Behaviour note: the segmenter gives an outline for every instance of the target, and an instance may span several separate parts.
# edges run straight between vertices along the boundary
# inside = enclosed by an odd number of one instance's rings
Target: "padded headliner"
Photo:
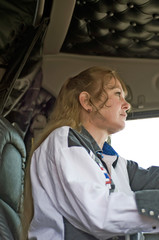
[[[159,1],[155,0],[134,0],[130,1],[126,0],[77,0],[68,32],[60,52],[90,55],[119,57],[134,58],[144,58],[159,59]]]

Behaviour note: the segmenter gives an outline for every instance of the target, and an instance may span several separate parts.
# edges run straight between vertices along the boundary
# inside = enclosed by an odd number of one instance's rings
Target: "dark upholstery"
[[[20,213],[21,209],[23,188],[24,180],[24,171],[26,155],[25,146],[22,138],[18,131],[4,118],[1,115],[0,120],[0,239],[5,240],[13,240],[11,239],[19,240],[20,220]]]
[[[159,58],[159,0],[94,0],[76,0],[76,3],[70,26],[69,27],[67,35],[62,47],[61,52],[89,55],[98,55],[103,56],[141,58]]]

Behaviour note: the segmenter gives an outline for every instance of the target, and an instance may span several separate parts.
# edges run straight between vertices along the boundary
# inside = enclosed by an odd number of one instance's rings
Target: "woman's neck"
[[[83,124],[84,128],[88,131],[95,140],[101,149],[103,148],[103,145],[106,140],[107,140],[108,136],[107,132],[101,129],[95,127],[95,126],[88,124]]]

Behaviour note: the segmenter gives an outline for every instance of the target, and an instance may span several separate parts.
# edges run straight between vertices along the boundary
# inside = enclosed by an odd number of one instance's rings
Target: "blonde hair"
[[[104,90],[104,87],[108,85],[112,78],[119,80],[125,93],[126,91],[126,87],[122,80],[118,77],[116,72],[106,68],[94,66],[83,71],[77,75],[73,77],[68,79],[63,85],[58,95],[54,109],[51,115],[50,120],[48,124],[39,141],[34,145],[32,150],[31,155],[34,151],[47,137],[52,131],[59,127],[64,126],[69,126],[78,131],[80,131],[81,127],[80,116],[80,110],[81,106],[79,100],[79,96],[82,91],[85,91],[89,93],[91,97],[91,102],[95,102],[99,100]],[[33,216],[33,207],[31,191],[30,172],[30,166],[31,156],[29,157],[26,170],[25,179],[24,208],[22,222],[23,228],[22,239],[27,239],[27,234],[29,225],[31,220]],[[106,102],[108,99],[106,97]]]

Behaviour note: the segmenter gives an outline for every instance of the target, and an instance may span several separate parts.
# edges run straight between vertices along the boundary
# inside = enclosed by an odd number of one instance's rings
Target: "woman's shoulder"
[[[48,149],[51,145],[51,149],[52,148],[60,142],[60,143],[63,142],[67,139],[69,133],[70,127],[68,126],[61,126],[63,127],[59,127],[51,131],[50,132],[45,138],[39,146],[38,149],[46,149],[44,148]]]
[[[61,126],[63,127],[59,127],[55,129],[51,132],[50,133],[46,139],[46,142],[55,141],[57,142],[58,140],[62,141],[61,140],[66,138],[67,140],[69,133],[69,132],[71,128],[72,127],[66,126]]]
[[[59,127],[53,130],[50,135],[52,136],[53,134],[53,136],[56,135],[63,135],[61,136],[66,135],[67,135],[69,131],[71,128],[70,126],[62,126],[60,127]]]
[[[58,150],[66,149],[72,147],[78,146],[82,146],[80,133],[75,130],[69,126],[61,126],[63,127],[59,127],[49,133],[49,134],[42,143],[39,147],[38,150],[47,152],[47,154],[53,154],[51,153]]]

